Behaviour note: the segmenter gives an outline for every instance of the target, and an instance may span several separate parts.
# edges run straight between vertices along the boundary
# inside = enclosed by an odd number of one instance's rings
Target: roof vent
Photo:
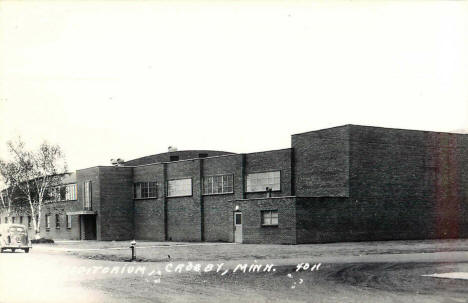
[[[176,152],[178,150],[177,147],[171,146],[168,147],[168,152]]]
[[[124,162],[124,160],[120,158],[116,158],[118,159],[112,159],[110,160],[112,165],[115,166],[122,166]]]

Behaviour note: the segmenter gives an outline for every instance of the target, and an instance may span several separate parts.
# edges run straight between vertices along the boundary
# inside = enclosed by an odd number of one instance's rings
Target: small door
[[[240,212],[234,212],[234,242],[237,243],[242,243],[242,213]]]

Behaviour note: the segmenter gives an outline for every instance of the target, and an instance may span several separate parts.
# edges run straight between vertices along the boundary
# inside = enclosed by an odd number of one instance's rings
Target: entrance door
[[[235,243],[242,243],[242,213],[240,212],[234,212],[234,237]]]
[[[81,215],[81,240],[96,240],[96,216],[94,215]]]

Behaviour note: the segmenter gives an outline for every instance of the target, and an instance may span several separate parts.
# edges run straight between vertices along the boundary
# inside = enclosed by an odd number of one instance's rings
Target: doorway
[[[234,213],[234,242],[237,243],[242,243],[242,212],[237,211],[235,212]]]
[[[80,218],[80,239],[83,240],[95,240],[97,239],[96,234],[96,216],[94,215],[81,215]]]

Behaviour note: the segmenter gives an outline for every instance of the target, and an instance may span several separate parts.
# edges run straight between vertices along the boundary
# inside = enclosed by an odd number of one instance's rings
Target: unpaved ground
[[[237,245],[230,243],[190,243],[168,242],[157,242],[137,241],[137,258],[142,261],[152,261],[159,262],[171,260],[175,261],[232,260],[255,259],[283,259],[334,256],[362,256],[386,254],[425,253],[459,251],[468,251],[468,239],[455,239],[451,240],[392,241],[336,243],[299,245],[270,245],[248,244]],[[92,241],[87,242],[79,241],[58,242],[60,243],[37,245],[38,249],[54,251],[63,251],[69,254],[87,258],[118,261],[124,261],[130,258],[129,241],[102,242]]]
[[[301,246],[247,245],[195,245],[170,247],[183,261],[166,260],[157,262],[127,262],[103,260],[96,260],[96,254],[104,258],[107,251],[81,249],[102,249],[107,246],[120,247],[122,243],[97,242],[65,243],[52,246],[35,246],[31,253],[0,254],[0,303],[27,302],[243,302],[468,302],[468,280],[443,279],[424,276],[428,274],[452,272],[468,272],[468,252],[464,251],[466,241],[445,241],[411,243],[394,242],[372,243],[350,243]],[[267,271],[232,270],[239,264],[274,264],[273,270]],[[321,264],[318,270],[296,270],[297,263]],[[203,272],[207,265],[223,264],[223,270]],[[161,254],[159,247],[147,248],[148,257]],[[447,243],[451,244],[450,252],[427,252],[441,249]],[[199,264],[201,271],[187,270],[187,264]],[[178,273],[173,269],[181,263],[185,268]],[[132,270],[138,266],[145,270],[137,274]],[[115,267],[119,271],[113,274],[109,272]],[[281,253],[274,254],[277,247]],[[406,253],[397,254],[398,249]],[[68,251],[73,246],[76,250]]]

